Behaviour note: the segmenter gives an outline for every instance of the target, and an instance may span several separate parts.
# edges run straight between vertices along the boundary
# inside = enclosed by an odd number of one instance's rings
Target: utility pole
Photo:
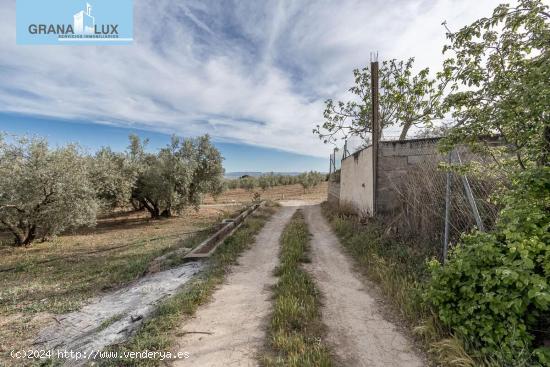
[[[380,130],[379,111],[379,65],[376,54],[376,60],[371,62],[371,87],[372,109],[372,166],[373,170],[372,174],[373,186],[373,198],[372,202],[373,206],[373,216],[377,215],[377,202],[378,158]],[[372,61],[372,54],[371,59]]]

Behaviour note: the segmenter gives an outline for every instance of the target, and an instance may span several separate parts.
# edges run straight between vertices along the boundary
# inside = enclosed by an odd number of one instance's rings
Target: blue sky
[[[134,43],[129,46],[18,46],[15,42],[15,0],[0,0],[0,130],[45,135],[57,144],[76,141],[92,150],[105,143],[122,150],[131,131],[140,131],[140,135],[151,137],[155,145],[162,145],[172,133],[187,137],[209,133],[226,158],[225,164],[228,171],[300,171],[312,169],[326,171],[327,159],[331,147],[323,145],[311,132],[313,127],[322,121],[323,101],[328,98],[343,99],[353,82],[352,69],[369,64],[371,51],[378,51],[380,59],[416,57],[417,67],[430,67],[434,72],[440,68],[445,35],[441,22],[445,20],[451,29],[457,29],[490,12],[500,2],[493,0],[321,0],[210,1],[196,0],[134,0]]]
[[[128,145],[128,134],[134,134],[149,139],[148,150],[154,151],[170,142],[170,135],[153,131],[89,123],[85,121],[69,121],[15,114],[0,113],[0,130],[8,134],[46,137],[52,146],[64,145],[69,142],[76,143],[86,151],[91,153],[103,146],[108,146],[117,151],[124,151]],[[256,171],[269,172],[300,172],[304,170],[315,170],[323,172],[328,170],[327,159],[288,152],[281,150],[249,145],[214,141],[216,146],[225,158],[224,165],[226,172]]]

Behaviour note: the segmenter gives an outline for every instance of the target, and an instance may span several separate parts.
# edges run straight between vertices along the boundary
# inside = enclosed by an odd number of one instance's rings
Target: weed
[[[274,288],[275,302],[269,328],[269,349],[260,359],[265,366],[293,366],[297,367],[318,366],[332,366],[329,350],[321,342],[324,331],[320,318],[320,295],[311,277],[302,267],[302,263],[308,262],[309,240],[310,236],[302,212],[297,211],[290,223],[285,229],[281,238],[281,262],[274,273],[280,278]]]

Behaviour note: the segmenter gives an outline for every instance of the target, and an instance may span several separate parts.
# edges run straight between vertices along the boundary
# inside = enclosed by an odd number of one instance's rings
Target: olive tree
[[[239,179],[240,182],[239,185],[242,189],[243,188],[248,191],[251,191],[258,186],[258,181],[255,177],[247,176]]]
[[[306,191],[313,187],[314,187],[321,183],[325,178],[325,176],[318,172],[312,171],[304,173],[303,173],[298,176],[298,178],[299,182],[304,189],[304,191]]]
[[[103,147],[94,156],[88,158],[89,164],[89,178],[96,192],[98,200],[102,207],[109,209],[119,208],[127,206],[130,201],[132,192],[136,182],[137,174],[135,167],[124,153],[113,152],[109,147]]]
[[[0,226],[12,234],[17,246],[29,245],[35,240],[58,234],[65,230],[82,226],[91,226],[95,224],[97,206],[94,189],[89,181],[89,176],[85,160],[74,145],[50,150],[45,140],[34,138],[15,138],[10,143],[0,137]]]
[[[142,142],[136,137],[131,137],[131,143],[129,155],[131,161],[135,162],[136,169],[138,173],[136,183],[132,194],[132,198],[142,204],[149,212],[152,218],[168,217],[188,206],[199,206],[203,194],[210,193],[215,195],[220,193],[223,188],[223,176],[222,157],[220,153],[211,143],[209,137],[207,135],[194,139],[181,139],[173,136],[171,143],[156,154],[146,153]]]
[[[391,60],[382,62],[379,71],[380,96],[380,124],[382,129],[392,126],[401,126],[400,140],[405,140],[411,127],[417,125],[431,125],[433,120],[442,117],[441,100],[446,83],[430,77],[429,68],[422,69],[417,73],[413,72],[414,62],[414,57],[405,61]],[[348,90],[352,95],[352,100],[334,102],[331,98],[325,102],[324,121],[321,125],[317,125],[313,132],[326,143],[332,143],[339,139],[346,139],[352,136],[358,136],[367,144],[370,140],[372,129],[371,69],[366,68],[353,70],[355,85]]]

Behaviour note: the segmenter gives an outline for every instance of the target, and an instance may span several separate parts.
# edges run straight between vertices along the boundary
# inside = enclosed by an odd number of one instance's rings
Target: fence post
[[[445,215],[444,232],[443,255],[443,264],[445,263],[448,251],[449,237],[450,204],[451,186],[452,173],[449,168],[446,175],[446,184],[445,207]],[[448,153],[448,162],[450,166],[452,162],[452,151]]]
[[[475,199],[473,195],[469,181],[466,175],[462,175],[462,180],[467,197],[474,217],[478,228],[480,231],[484,232],[485,230],[484,226],[479,213]],[[459,152],[457,150],[457,155],[459,163],[462,164]]]
[[[375,216],[377,212],[377,194],[378,162],[378,147],[380,134],[379,113],[379,66],[377,60],[371,63],[371,87],[372,109],[372,134],[373,138],[372,151],[372,163],[373,175],[372,179],[373,183],[373,191],[372,204],[373,216]]]
[[[347,140],[345,140],[344,148],[343,152],[343,156],[344,160],[346,158],[348,153],[347,146]]]
[[[336,156],[337,148],[335,147],[333,151],[333,155],[334,157],[333,161],[334,165],[334,173],[337,170],[336,165]]]

